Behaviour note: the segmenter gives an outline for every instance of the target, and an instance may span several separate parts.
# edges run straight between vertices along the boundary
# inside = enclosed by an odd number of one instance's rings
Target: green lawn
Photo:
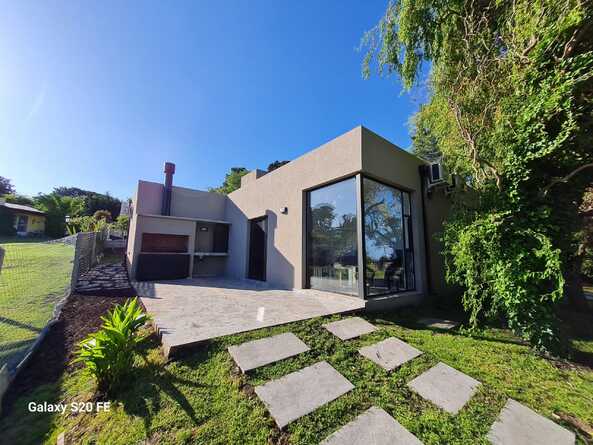
[[[195,443],[200,444],[262,444],[273,443],[316,444],[372,405],[381,406],[426,444],[485,444],[487,432],[503,406],[507,397],[511,397],[566,426],[571,427],[554,416],[569,417],[586,428],[593,426],[593,370],[575,367],[559,367],[533,353],[504,330],[489,329],[474,337],[460,333],[438,333],[424,329],[415,329],[403,319],[396,319],[386,316],[366,317],[381,329],[362,338],[343,342],[322,329],[322,324],[341,317],[325,317],[223,338],[182,360],[165,364],[155,341],[147,345],[144,357],[136,357],[137,367],[110,411],[97,414],[67,415],[34,414],[27,411],[28,401],[84,401],[92,399],[93,382],[80,371],[69,373],[57,384],[41,387],[16,403],[9,417],[0,422],[0,435],[9,443],[55,443],[59,433],[66,430],[73,443],[120,444],[146,443],[163,444]],[[284,434],[279,432],[260,401],[253,394],[252,387],[314,363],[325,359],[356,386],[354,390],[314,412],[290,424]],[[458,415],[452,417],[408,390],[406,383],[441,360],[483,382],[479,391]],[[245,376],[237,375],[226,347],[230,345],[287,331],[293,332],[312,348],[309,352],[260,369]],[[395,335],[426,353],[389,374],[357,353],[359,347]],[[577,346],[591,349],[593,341],[580,340]]]
[[[55,303],[63,296],[70,282],[74,247],[58,244],[48,244],[37,242],[1,242],[0,247],[6,250],[0,274],[0,367],[8,361],[13,362],[33,341],[52,315]]]

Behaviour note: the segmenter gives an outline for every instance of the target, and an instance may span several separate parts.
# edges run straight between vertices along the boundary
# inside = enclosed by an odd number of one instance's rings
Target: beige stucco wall
[[[416,284],[416,289],[422,293],[426,292],[426,276],[423,219],[421,192],[421,180],[418,167],[425,164],[423,160],[400,148],[366,128],[362,128],[362,161],[363,173],[370,177],[375,178],[410,192],[413,241]]]
[[[191,219],[201,218],[211,220],[220,220],[224,219],[226,197],[216,193],[207,192],[174,186],[172,190],[171,209],[171,217],[165,217],[159,216],[162,208],[162,196],[164,189],[163,184],[145,181],[139,181],[135,195],[133,199],[129,238],[126,255],[130,276],[135,277],[137,259],[141,249],[142,233],[155,233],[185,235],[190,236],[189,251],[192,255],[188,277],[193,269],[193,254],[195,246],[196,221]],[[190,219],[176,219],[176,217]]]
[[[257,179],[253,179],[238,190],[228,195],[225,218],[232,223],[229,239],[229,254],[226,273],[232,277],[245,278],[247,270],[248,240],[248,219],[264,216],[268,216],[267,264],[266,270],[268,282],[276,286],[287,288],[303,288],[303,190],[353,174],[361,170],[361,127],[358,127],[273,171]],[[287,214],[280,213],[283,206],[288,208]]]
[[[302,288],[305,283],[305,231],[304,210],[306,191],[334,181],[360,173],[409,191],[411,196],[416,285],[417,294],[426,293],[426,267],[420,173],[417,168],[425,162],[363,127],[358,127],[267,174],[254,173],[244,181],[241,188],[227,196],[177,187],[173,187],[172,204],[172,216],[228,221],[232,224],[229,233],[229,254],[225,261],[225,275],[241,279],[247,276],[248,243],[248,219],[268,216],[267,262],[266,269],[267,281],[272,285],[285,288]],[[163,184],[140,181],[134,205],[128,250],[128,260],[133,263],[139,251],[142,233],[149,232],[190,235],[190,246],[194,246],[196,222],[142,216],[142,214],[160,214]],[[431,253],[431,273],[433,283],[442,283],[442,266],[438,252],[439,247],[429,238],[429,249]],[[428,228],[430,235],[440,230],[447,204],[439,202],[429,214]]]

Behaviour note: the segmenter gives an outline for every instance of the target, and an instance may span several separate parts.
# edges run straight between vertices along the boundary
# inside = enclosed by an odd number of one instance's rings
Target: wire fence
[[[101,253],[101,237],[94,233],[81,233],[64,238],[43,242],[27,239],[12,239],[0,241],[0,368],[10,375],[14,375],[32,350],[34,349],[58,314],[60,305],[75,287],[79,276],[95,265]]]

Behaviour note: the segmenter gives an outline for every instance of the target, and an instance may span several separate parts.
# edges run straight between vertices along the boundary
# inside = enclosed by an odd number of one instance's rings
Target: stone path
[[[377,407],[371,407],[371,408],[346,425],[323,441],[321,445],[391,445],[395,444],[400,445],[422,445],[422,442],[402,426],[395,419],[382,409]]]
[[[509,398],[498,419],[493,425],[488,435],[490,442],[495,445],[527,445],[531,444],[544,445],[573,445],[575,442],[575,434],[571,432],[514,400]]]
[[[231,346],[227,349],[240,369],[244,372],[281,360],[300,354],[309,350],[308,346],[292,333],[286,333],[245,343],[235,346]]]
[[[327,330],[342,340],[348,340],[374,331],[377,329],[374,325],[359,317],[352,317],[322,325]]]
[[[456,327],[460,323],[453,321],[444,319],[432,318],[422,318],[417,321],[417,324],[427,327],[427,328],[445,330],[450,330]]]
[[[76,293],[105,296],[134,296],[135,292],[130,283],[126,269],[122,263],[115,264],[101,264],[94,267],[79,277],[76,287]]]
[[[310,413],[354,389],[354,385],[333,368],[329,363],[323,361],[264,384],[255,388],[255,392],[265,405],[280,429],[291,422]],[[494,445],[575,445],[575,434],[513,400],[509,399],[496,422],[492,426],[488,434],[489,441]],[[385,445],[389,444],[422,445],[422,442],[380,407],[372,407],[325,439],[321,445]],[[481,383],[469,376],[441,362],[407,383],[409,388],[448,413],[455,415],[470,401]],[[243,372],[287,358],[309,350],[308,346],[292,333],[286,333],[229,347],[228,351]],[[419,350],[393,336],[380,342],[359,349],[359,353],[389,371],[394,369],[422,354]],[[322,325],[326,329],[344,341],[377,330],[374,326],[358,316]]]
[[[441,362],[408,383],[408,386],[422,397],[430,401],[442,409],[451,414],[456,414],[471,398],[480,384],[480,382]]]
[[[322,361],[296,372],[291,373],[283,377],[255,388],[255,392],[267,407],[279,428],[283,428],[289,423],[301,417],[314,411],[323,405],[335,399],[355,388],[350,382],[326,362]]]
[[[359,349],[359,353],[377,364],[386,370],[390,371],[400,366],[406,362],[422,354],[419,350],[396,338],[391,337],[378,343]]]

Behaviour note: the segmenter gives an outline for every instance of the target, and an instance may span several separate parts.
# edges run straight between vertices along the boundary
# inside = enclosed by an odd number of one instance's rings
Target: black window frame
[[[359,242],[362,244],[363,254],[362,263],[359,267],[359,270],[362,265],[363,281],[362,289],[364,299],[371,299],[389,295],[413,292],[417,291],[416,283],[415,256],[413,238],[413,234],[412,195],[411,191],[407,190],[384,181],[372,176],[364,174],[360,174],[360,203],[362,228]],[[407,273],[408,267],[406,255],[405,243],[407,238],[409,245],[409,249],[412,253],[412,259],[411,263],[414,280],[413,286],[397,292],[388,292],[377,294],[368,295],[365,282],[367,269],[366,264],[366,241],[365,225],[364,200],[364,180],[365,178],[373,181],[385,186],[396,190],[402,193],[401,205],[402,223],[402,231],[404,235],[404,259],[404,269]],[[409,202],[409,215],[406,215],[404,209],[404,193],[408,194]],[[408,218],[408,233],[406,233],[404,219]]]
[[[358,286],[358,295],[354,296],[363,299],[371,299],[388,295],[409,293],[417,291],[416,254],[414,247],[413,208],[413,190],[406,189],[364,173],[360,172],[335,179],[303,190],[304,197],[303,202],[304,206],[303,213],[304,228],[303,232],[305,239],[304,246],[304,288],[311,288],[309,268],[311,249],[311,229],[310,192],[347,180],[354,178],[356,182],[357,232],[357,244],[358,266],[357,276]],[[405,243],[407,239],[412,256],[410,264],[412,269],[413,281],[413,286],[397,292],[387,292],[379,294],[367,295],[365,282],[366,278],[366,256],[364,200],[364,182],[365,178],[394,189],[402,193],[402,229],[404,233],[404,265],[406,274],[409,266],[405,252]],[[404,193],[408,195],[409,201],[409,216],[404,213]],[[408,230],[406,233],[404,221],[407,217],[408,223]],[[333,291],[327,291],[350,296],[354,295]]]

